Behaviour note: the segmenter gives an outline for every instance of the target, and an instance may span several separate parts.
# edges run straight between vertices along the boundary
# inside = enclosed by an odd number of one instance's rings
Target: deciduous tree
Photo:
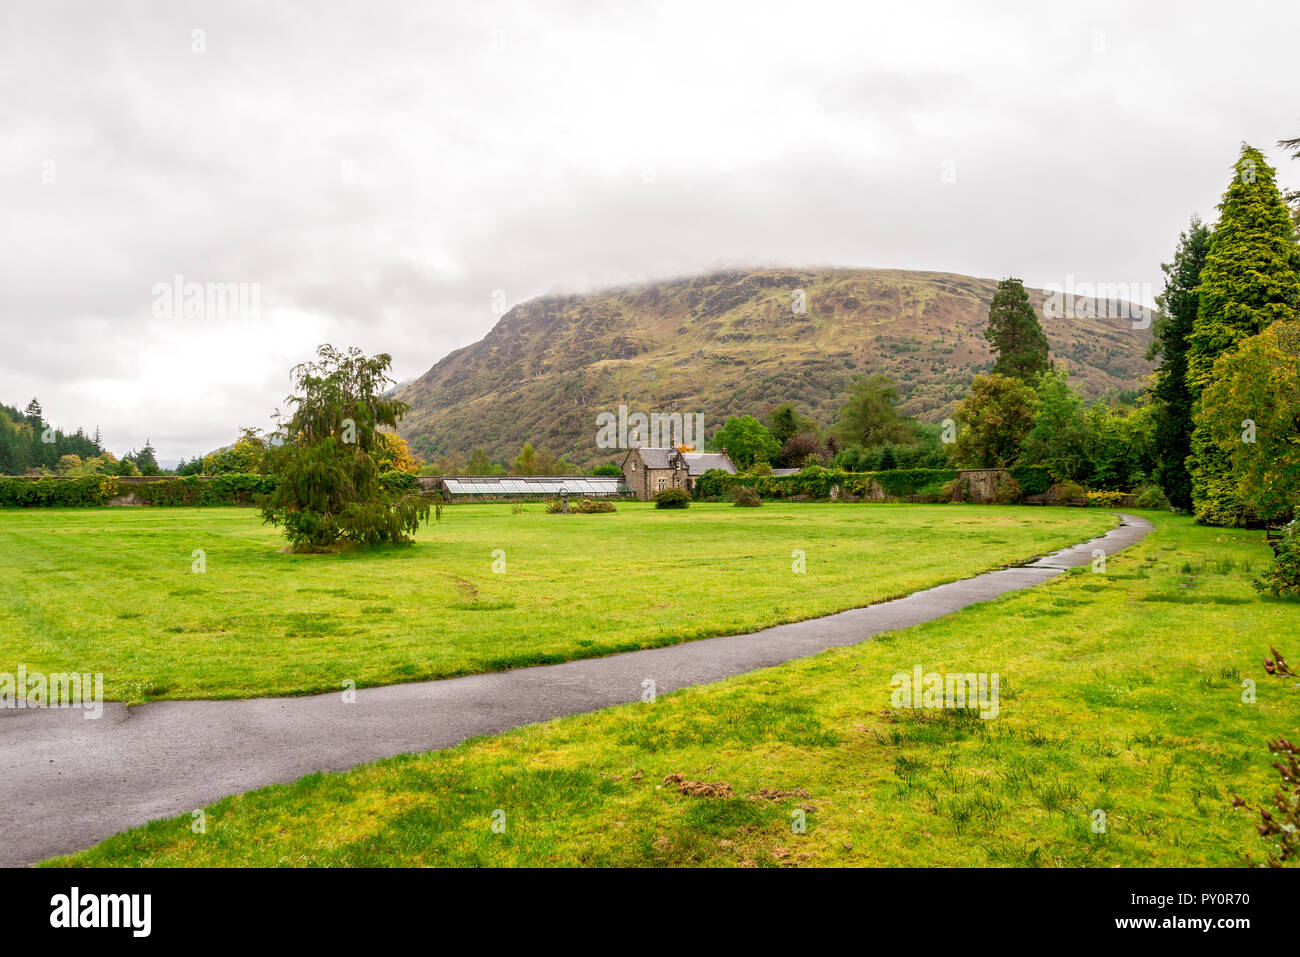
[[[887,444],[914,441],[917,433],[915,424],[896,409],[899,397],[897,388],[889,377],[878,374],[858,379],[852,385],[836,426],[836,432],[843,446],[859,445],[867,449]]]
[[[1228,462],[1233,494],[1250,511],[1266,519],[1290,519],[1300,505],[1300,321],[1274,322],[1257,335],[1243,341],[1238,348],[1221,356],[1215,364],[1213,380],[1203,393],[1196,424]]]
[[[770,462],[780,452],[780,447],[771,432],[752,415],[730,416],[721,428],[714,435],[709,444],[716,450],[726,449],[734,464],[743,471],[759,462]]]
[[[538,475],[537,452],[531,443],[526,442],[512,463],[511,474],[516,475]]]
[[[1058,479],[1081,479],[1088,469],[1087,426],[1081,396],[1069,385],[1067,372],[1061,370],[1043,374],[1036,383],[1034,421],[1024,440],[1021,464],[1044,466]]]
[[[975,376],[970,394],[958,408],[955,418],[960,427],[955,442],[950,445],[952,459],[959,467],[976,468],[1009,467],[1017,463],[1024,438],[1035,425],[1036,397],[1032,387],[1017,378],[994,373]]]

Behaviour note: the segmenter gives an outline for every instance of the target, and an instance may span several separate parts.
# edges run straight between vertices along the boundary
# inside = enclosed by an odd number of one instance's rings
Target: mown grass
[[[748,509],[704,504],[679,512],[622,502],[616,514],[546,515],[539,504],[513,515],[508,505],[452,506],[409,547],[328,555],[282,554],[283,538],[248,509],[4,510],[0,520],[0,670],[104,672],[106,696],[112,700],[287,695],[337,690],[346,679],[370,686],[556,662],[739,632],[860,606],[1025,559],[1099,534],[1115,523],[1111,514],[1097,511],[960,506],[787,504]],[[806,574],[792,574],[792,552],[806,555]],[[194,573],[194,550],[203,550],[206,572]],[[497,549],[504,552],[504,572],[492,571]]]
[[[1248,813],[1230,807],[1234,793],[1258,804],[1275,786],[1265,739],[1297,731],[1300,693],[1264,675],[1260,663],[1271,643],[1295,656],[1300,645],[1300,603],[1258,598],[1247,581],[1269,556],[1257,533],[1201,528],[1184,519],[1154,516],[1158,527],[1143,543],[1109,558],[1105,575],[1079,570],[1042,585],[859,645],[640,703],[529,727],[441,752],[393,758],[341,774],[321,774],[220,801],[207,809],[207,833],[192,834],[189,814],[132,830],[54,865],[777,865],[1232,866],[1261,851]],[[956,712],[891,708],[891,677],[918,664],[928,671],[999,672],[1001,714],[991,721]],[[731,785],[731,797],[689,797],[664,779],[677,773],[687,780]],[[1258,681],[1255,704],[1242,701],[1242,680]],[[1096,810],[1107,814],[1104,834],[1092,830]],[[504,832],[492,829],[497,811],[504,812]]]

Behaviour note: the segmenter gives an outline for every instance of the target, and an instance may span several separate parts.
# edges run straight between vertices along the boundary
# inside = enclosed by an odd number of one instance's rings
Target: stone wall
[[[1004,468],[959,470],[958,489],[964,491],[964,500],[983,504],[995,501],[998,486],[1010,479],[1009,470]]]

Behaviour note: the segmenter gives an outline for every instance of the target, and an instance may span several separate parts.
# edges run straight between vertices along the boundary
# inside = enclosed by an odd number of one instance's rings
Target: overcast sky
[[[116,454],[151,438],[164,464],[228,443],[241,425],[265,426],[290,387],[286,371],[325,341],[393,354],[396,376],[406,380],[492,328],[495,290],[509,306],[535,295],[754,264],[903,267],[1024,278],[1027,283],[1160,282],[1160,268],[1193,211],[1211,219],[1242,140],[1266,150],[1284,184],[1300,184],[1300,168],[1273,145],[1300,132],[1294,39],[1300,34],[1300,3],[1121,4],[819,3],[431,3],[35,2],[4,0],[0,19],[0,401],[23,405],[35,394],[56,426],[99,428]],[[165,315],[174,276],[193,284],[256,283],[257,314]]]

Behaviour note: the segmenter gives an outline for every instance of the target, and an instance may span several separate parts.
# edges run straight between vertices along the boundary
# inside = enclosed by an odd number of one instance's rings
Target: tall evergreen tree
[[[1048,341],[1040,325],[1037,313],[1030,301],[1021,280],[1007,277],[1001,281],[992,301],[989,312],[989,324],[984,334],[998,355],[991,373],[1010,376],[1031,384],[1037,376],[1050,368]]]
[[[151,446],[151,442],[148,438],[145,445],[137,455],[135,461],[142,475],[157,475],[161,472],[156,459],[156,450]]]
[[[24,414],[30,418],[34,418],[37,424],[43,422],[43,411],[41,406],[36,398],[32,398],[24,410]]]
[[[1300,189],[1292,189],[1283,194],[1284,199],[1290,207],[1293,221],[1298,239],[1300,239]],[[1279,141],[1278,146],[1291,152],[1293,159],[1300,159],[1300,138]]]
[[[1187,381],[1187,358],[1188,342],[1199,308],[1198,286],[1212,237],[1211,229],[1194,216],[1189,229],[1181,234],[1172,263],[1162,264],[1165,280],[1164,292],[1157,299],[1161,314],[1155,323],[1148,358],[1160,358],[1153,391],[1156,401],[1153,410],[1156,420],[1157,481],[1174,507],[1187,511],[1192,509],[1192,484],[1186,461],[1191,453],[1194,395]]]
[[[1201,275],[1198,310],[1188,342],[1188,381],[1199,406],[1200,393],[1213,381],[1214,360],[1277,320],[1293,318],[1300,309],[1300,250],[1287,207],[1276,185],[1275,173],[1258,150],[1244,143],[1229,187],[1219,205],[1220,215]],[[1237,524],[1246,510],[1236,495],[1229,462],[1204,425],[1198,422],[1193,432],[1190,470],[1196,519],[1209,524]]]

